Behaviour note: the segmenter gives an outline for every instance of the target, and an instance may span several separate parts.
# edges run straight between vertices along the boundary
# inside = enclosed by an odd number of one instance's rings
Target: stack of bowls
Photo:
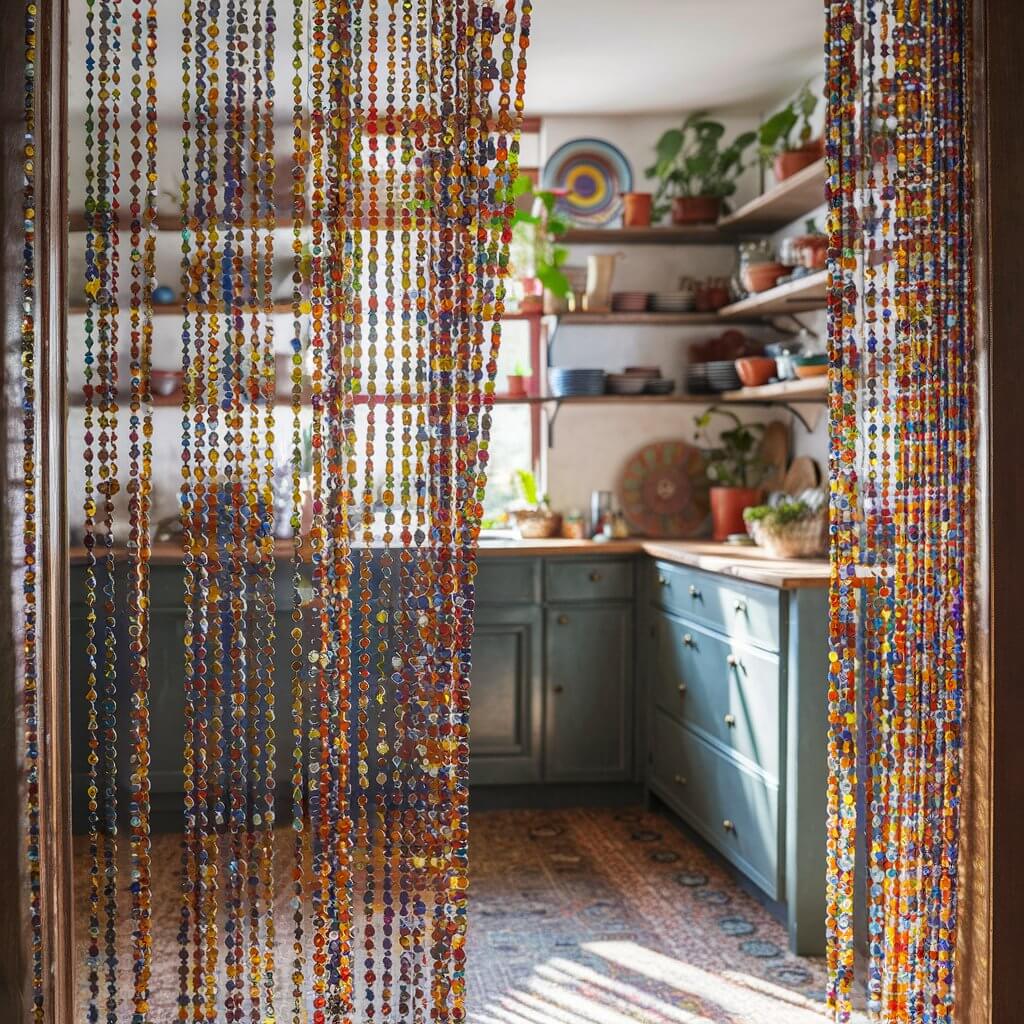
[[[608,373],[606,380],[608,393],[616,395],[635,395],[643,393],[648,380],[644,375],[625,373]]]
[[[738,389],[742,385],[733,360],[719,360],[705,363],[708,383],[712,392],[724,392]]]
[[[688,394],[712,394],[713,390],[708,375],[708,362],[691,364],[687,367],[685,385]]]
[[[572,368],[552,367],[548,372],[551,394],[555,397],[572,397],[602,395],[605,390],[605,373],[603,369],[585,368]]]
[[[651,310],[655,312],[672,313],[680,313],[693,311],[695,304],[695,292],[691,289],[655,293],[651,296],[650,305]]]
[[[649,297],[647,292],[640,291],[614,292],[612,299],[612,310],[618,312],[626,312],[637,313],[646,311]]]

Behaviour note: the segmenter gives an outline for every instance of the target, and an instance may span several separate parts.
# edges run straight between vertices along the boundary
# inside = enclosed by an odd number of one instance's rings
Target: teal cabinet
[[[540,782],[542,774],[542,612],[537,605],[483,605],[476,609],[473,639],[470,726],[470,780],[472,784],[495,785]]]
[[[687,567],[659,562],[645,565],[643,591],[647,600],[641,631],[655,651],[643,661],[648,749],[646,786],[772,898],[785,904],[791,949],[802,956],[824,952],[825,805],[827,706],[827,597],[823,588],[778,590]]]
[[[633,613],[629,602],[582,604],[551,604],[546,610],[545,780],[552,782],[628,781],[633,775]]]

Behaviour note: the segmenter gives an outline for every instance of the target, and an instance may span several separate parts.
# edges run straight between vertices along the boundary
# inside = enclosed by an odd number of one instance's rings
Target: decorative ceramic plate
[[[622,206],[621,193],[629,191],[632,186],[632,172],[629,162],[619,149],[606,141],[593,138],[582,138],[566,142],[555,151],[545,165],[542,178],[542,188],[558,191],[557,207],[567,219],[577,224],[592,226],[608,225],[621,217]]]
[[[638,451],[627,461],[619,482],[619,496],[624,516],[633,531],[643,536],[684,539],[691,538],[707,533],[709,509],[708,484],[703,457],[698,449],[684,441],[663,441],[648,445]]]

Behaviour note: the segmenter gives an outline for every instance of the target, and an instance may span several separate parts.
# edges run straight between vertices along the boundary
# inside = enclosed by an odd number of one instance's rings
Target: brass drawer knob
[[[589,578],[591,582],[600,582],[604,576],[599,571],[594,571],[589,574]]]
[[[733,822],[729,819],[725,819],[723,822],[723,827],[726,831],[731,832],[735,832],[735,826]]]
[[[734,612],[737,614],[745,614],[747,611],[747,602],[743,599],[738,599],[734,606]]]
[[[691,584],[688,589],[690,597],[696,599],[701,599],[701,593],[698,587]]]
[[[552,692],[555,694],[561,694],[564,690],[564,685],[557,684],[552,687]]]
[[[674,782],[679,785],[686,785],[687,779],[683,776],[678,774],[674,776]]]
[[[695,643],[692,634],[686,633],[682,639],[683,644],[688,647],[694,647]]]
[[[569,622],[569,616],[564,614],[558,615],[557,622],[560,625],[567,625]]]
[[[730,714],[726,714],[724,717],[724,723],[729,727],[735,727],[736,723],[736,719],[734,715]]]
[[[659,575],[658,578],[658,584],[663,587],[667,587],[670,586],[670,582],[665,576]]]
[[[688,690],[687,684],[683,683],[679,683],[677,687],[678,692],[680,696],[684,696]]]
[[[739,660],[735,654],[731,654],[727,656],[727,663],[730,668],[736,668],[739,664]]]

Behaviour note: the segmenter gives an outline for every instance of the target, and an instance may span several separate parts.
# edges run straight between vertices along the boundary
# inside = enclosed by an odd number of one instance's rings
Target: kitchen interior
[[[471,717],[472,893],[469,1020],[489,1024],[824,1020],[827,603],[827,415],[825,182],[822,13],[816,0],[604,3],[561,0],[535,8],[508,293],[491,426],[490,467],[476,588]],[[160,153],[164,203],[158,222],[153,364],[152,761],[154,828],[172,840],[180,819],[184,605],[178,501],[182,385],[174,153],[165,145]],[[83,490],[83,275],[84,218],[73,133],[69,267],[69,482],[72,540],[72,709],[84,707],[85,553],[75,511]],[[280,318],[279,635],[287,632],[292,528],[289,523],[290,219],[282,212]],[[85,722],[73,709],[74,806],[81,831],[87,782]],[[290,662],[282,641],[274,691],[278,707],[289,704]],[[72,63],[71,108],[83,73]]]

